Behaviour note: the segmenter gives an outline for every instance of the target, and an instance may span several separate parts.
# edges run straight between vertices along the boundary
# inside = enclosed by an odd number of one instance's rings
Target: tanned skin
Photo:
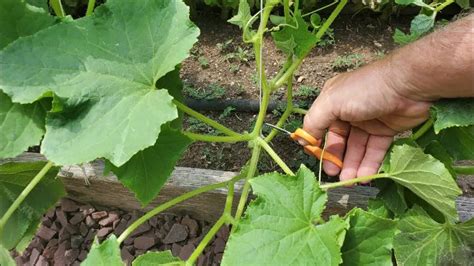
[[[429,108],[433,101],[444,98],[474,97],[474,14],[471,14],[415,42],[400,49],[380,60],[351,72],[338,75],[327,81],[320,95],[313,104],[304,119],[304,129],[317,138],[322,138],[328,129],[326,149],[343,160],[344,164],[342,169],[329,162],[324,161],[324,171],[329,175],[340,175],[341,181],[377,173],[384,157],[396,134],[415,127],[429,118]]]

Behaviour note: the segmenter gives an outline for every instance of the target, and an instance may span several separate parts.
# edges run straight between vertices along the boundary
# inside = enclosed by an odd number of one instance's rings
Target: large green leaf
[[[169,250],[165,250],[167,251],[152,252],[148,252],[138,257],[132,262],[132,266],[147,266],[162,265],[175,266],[180,265],[184,265],[185,263],[178,258],[174,257]]]
[[[165,88],[172,97],[176,100],[182,102],[184,101],[184,97],[182,93],[183,84],[180,78],[180,66],[178,65],[175,69],[159,79],[156,83],[156,88]],[[171,127],[178,130],[182,129],[182,123],[184,116],[182,111],[178,111],[178,118],[172,121],[170,124]]]
[[[456,2],[461,8],[465,9],[469,9],[471,7],[470,0],[456,0]]]
[[[442,162],[438,161],[430,155],[426,154],[419,148],[406,145],[397,145],[392,148],[390,156],[389,165],[384,168],[386,177],[391,179],[407,188],[441,212],[452,220],[458,220],[455,202],[456,197],[461,194],[461,191]]]
[[[251,14],[250,7],[247,0],[240,0],[239,2],[239,6],[237,14],[228,20],[229,23],[239,26],[242,29],[246,27],[249,22],[251,18]]]
[[[23,37],[31,35],[49,26],[53,25],[55,19],[44,10],[27,4],[21,0],[0,0],[0,50],[20,37]]]
[[[0,74],[0,86],[15,102],[28,103],[35,101],[45,93],[51,91],[62,101],[63,112],[51,114],[46,122],[46,132],[41,151],[51,160],[58,164],[70,164],[86,162],[102,156],[117,166],[121,166],[139,151],[153,145],[159,135],[161,126],[177,117],[176,107],[171,102],[172,98],[166,90],[156,89],[155,83],[188,56],[188,51],[196,41],[199,31],[188,19],[188,7],[180,0],[154,1],[112,0],[98,7],[93,15],[70,22],[65,22],[48,28],[32,36],[19,40],[0,53],[0,63],[2,67]],[[24,77],[29,77],[27,84]]]
[[[31,104],[14,104],[7,95],[0,91],[0,158],[15,157],[24,151],[29,147],[39,143],[44,133],[45,110],[39,103]]]
[[[15,261],[11,258],[9,251],[6,249],[1,245],[0,246],[0,265],[5,266],[16,266],[16,265]]]
[[[377,194],[377,198],[381,199],[385,204],[388,209],[394,214],[398,216],[404,214],[408,207],[405,198],[405,194],[404,187],[397,183],[393,181],[389,180],[376,180],[375,183],[380,192]]]
[[[27,3],[36,7],[38,7],[44,9],[46,11],[48,11],[49,7],[48,4],[48,0],[26,0]]]
[[[431,112],[435,120],[434,125],[435,133],[438,134],[442,130],[447,128],[456,127],[465,127],[469,126],[474,125],[474,98],[462,98],[458,99],[444,99],[437,102],[431,107]]]
[[[9,249],[16,248],[22,239],[30,237],[33,230],[34,232],[42,215],[60,199],[65,193],[62,183],[56,177],[59,168],[53,166],[43,178],[28,195],[21,205],[12,215],[6,224],[3,233],[0,237],[0,244]],[[7,163],[0,166],[0,216],[2,216],[31,180],[44,166],[46,162],[36,162],[32,163]],[[19,249],[25,248],[23,244]]]
[[[36,234],[37,231],[41,223],[41,219],[38,218],[37,220],[34,220],[30,222],[29,226],[25,232],[24,232],[23,236],[17,244],[15,248],[19,253],[20,253],[24,252],[31,242]]]
[[[395,255],[398,265],[471,265],[474,259],[473,255],[474,245],[474,218],[465,223],[455,224],[447,223],[441,224],[431,219],[427,213],[416,205],[404,218],[400,220],[398,228],[401,232],[395,236],[394,245]]]
[[[144,206],[154,199],[162,187],[168,179],[182,153],[192,141],[187,137],[183,135],[180,131],[170,129],[168,125],[165,125],[161,132],[159,137],[155,145],[139,152],[123,165],[119,167],[115,167],[109,163],[108,165],[111,169],[125,186],[134,192],[136,197]]]
[[[24,151],[30,146],[38,144],[44,133],[44,128],[45,112],[40,104],[23,105],[12,103],[9,97],[2,92],[0,87],[0,158],[14,157]],[[20,37],[28,36],[53,24],[55,19],[46,13],[44,10],[31,6],[20,0],[1,0],[0,5],[0,50]]]
[[[395,34],[394,32],[393,38],[394,42],[401,45],[405,45],[412,42],[416,40],[420,37],[420,35],[412,33],[410,34],[406,34],[400,30],[399,29],[395,29]]]
[[[439,132],[439,134],[435,134],[433,129],[427,132],[421,137],[417,141],[418,144],[423,147],[427,147],[432,141],[438,141],[450,155],[454,160],[474,160],[474,125],[470,126],[464,127],[453,127],[444,129]]]
[[[308,30],[308,26],[302,17],[300,11],[296,11],[294,17],[294,26],[285,26],[282,30],[272,33],[273,38],[276,46],[284,52],[288,54],[293,54],[300,58],[309,52],[317,43],[319,41],[315,34]]]
[[[230,235],[221,265],[337,265],[342,262],[341,258],[339,236],[344,233],[346,225],[342,219],[332,219],[324,224],[321,215],[327,200],[327,194],[318,187],[314,174],[303,165],[295,176],[286,176],[276,173],[271,173],[254,178],[250,181],[254,192],[259,197],[248,206],[245,216],[239,223],[235,231]]]
[[[428,16],[424,14],[418,14],[411,22],[410,30],[411,34],[420,35],[425,33],[429,31],[433,28],[435,20],[435,16],[434,15]]]
[[[396,223],[394,220],[383,218],[357,208],[357,209],[352,210],[347,219],[350,219],[350,227],[346,234],[345,240],[342,249],[343,265],[392,265],[391,257],[392,251],[393,237],[395,233]]]
[[[439,141],[435,140],[433,140],[424,148],[424,152],[431,155],[443,163],[445,166],[450,172],[453,178],[456,179],[457,175],[453,167],[453,163],[454,163],[453,159],[446,149]]]
[[[126,265],[122,261],[120,253],[120,249],[119,244],[115,235],[111,234],[106,240],[99,244],[97,238],[95,239],[89,252],[86,259],[80,264],[83,266],[121,266]]]
[[[393,217],[392,213],[390,211],[383,200],[376,198],[372,198],[368,200],[368,204],[367,211],[372,214],[382,218],[389,218]]]

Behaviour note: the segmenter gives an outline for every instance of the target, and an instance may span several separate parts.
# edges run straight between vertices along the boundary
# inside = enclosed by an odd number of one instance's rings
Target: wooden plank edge
[[[147,211],[180,195],[206,185],[222,182],[233,178],[238,173],[225,171],[182,167],[176,167],[167,183],[163,187],[157,197],[148,205],[143,208],[135,198],[132,192],[125,188],[112,173],[103,175],[104,163],[100,160],[80,165],[63,166],[59,175],[64,184],[69,197],[80,202],[128,210],[136,210]],[[226,199],[227,189],[218,189],[200,194],[169,209],[167,213],[182,215],[188,214],[198,219],[213,221],[217,220],[221,214]],[[366,208],[369,199],[375,197],[378,191],[375,187],[357,186],[352,188],[337,188],[328,191],[328,200],[324,216],[336,214],[343,215],[355,207]],[[456,204],[460,218],[464,221],[474,217],[474,198],[462,197],[457,197]],[[0,160],[0,163],[11,162],[42,161],[46,160],[41,154],[33,153],[25,153],[15,158]],[[243,182],[238,182],[235,188],[234,207],[237,205]]]

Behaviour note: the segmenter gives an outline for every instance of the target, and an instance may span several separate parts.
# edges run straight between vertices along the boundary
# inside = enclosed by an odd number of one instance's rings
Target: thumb
[[[314,102],[311,107],[307,114],[305,115],[304,120],[303,129],[316,138],[320,140],[324,137],[326,130],[330,125],[330,124],[338,119],[333,113],[331,106],[323,97],[318,97]]]

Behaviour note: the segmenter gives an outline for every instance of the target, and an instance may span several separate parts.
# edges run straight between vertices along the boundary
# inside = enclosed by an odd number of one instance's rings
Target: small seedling
[[[352,54],[350,54],[337,57],[332,64],[332,66],[333,70],[338,71],[344,71],[352,69],[355,69],[359,67],[365,63],[363,55],[356,53]]]
[[[321,89],[310,86],[305,85],[301,85],[298,90],[295,91],[293,95],[293,96],[306,99],[313,99],[319,95]]]
[[[216,46],[220,53],[225,53],[230,51],[233,40],[234,39],[230,39],[222,43],[217,43]]]
[[[251,75],[251,80],[254,85],[258,85],[259,84],[259,80],[258,75],[259,74],[255,73]]]
[[[229,70],[230,72],[235,74],[236,73],[240,70],[240,64],[232,64],[231,66],[230,64]]]
[[[239,46],[238,46],[235,50],[234,52],[230,52],[225,55],[224,58],[226,60],[230,62],[247,63],[252,60],[254,59],[253,53],[252,53],[250,49],[243,48]]]
[[[335,45],[335,40],[334,31],[332,28],[328,28],[325,35],[322,38],[319,44],[319,46],[323,47],[324,48]]]
[[[208,59],[204,56],[200,56],[199,58],[198,56],[198,61],[201,67],[201,68],[205,69],[209,68],[209,63]]]
[[[230,116],[236,109],[236,108],[232,106],[229,106],[225,108],[222,113],[219,117],[221,119],[223,119]]]
[[[183,86],[183,93],[188,96],[194,99],[203,100],[212,100],[221,98],[225,95],[226,91],[225,88],[217,84],[211,84],[206,88],[197,88],[186,82]]]
[[[293,116],[293,119],[289,120],[285,123],[284,128],[289,131],[292,132],[296,131],[296,129],[301,128],[303,124],[301,119],[295,119]]]
[[[211,127],[199,120],[193,117],[187,117],[186,119],[187,125],[188,123],[187,129],[190,131],[197,133],[214,135],[218,135],[218,133],[215,129]]]
[[[381,59],[385,57],[385,52],[382,50],[377,50],[375,53],[375,58],[377,59]]]

